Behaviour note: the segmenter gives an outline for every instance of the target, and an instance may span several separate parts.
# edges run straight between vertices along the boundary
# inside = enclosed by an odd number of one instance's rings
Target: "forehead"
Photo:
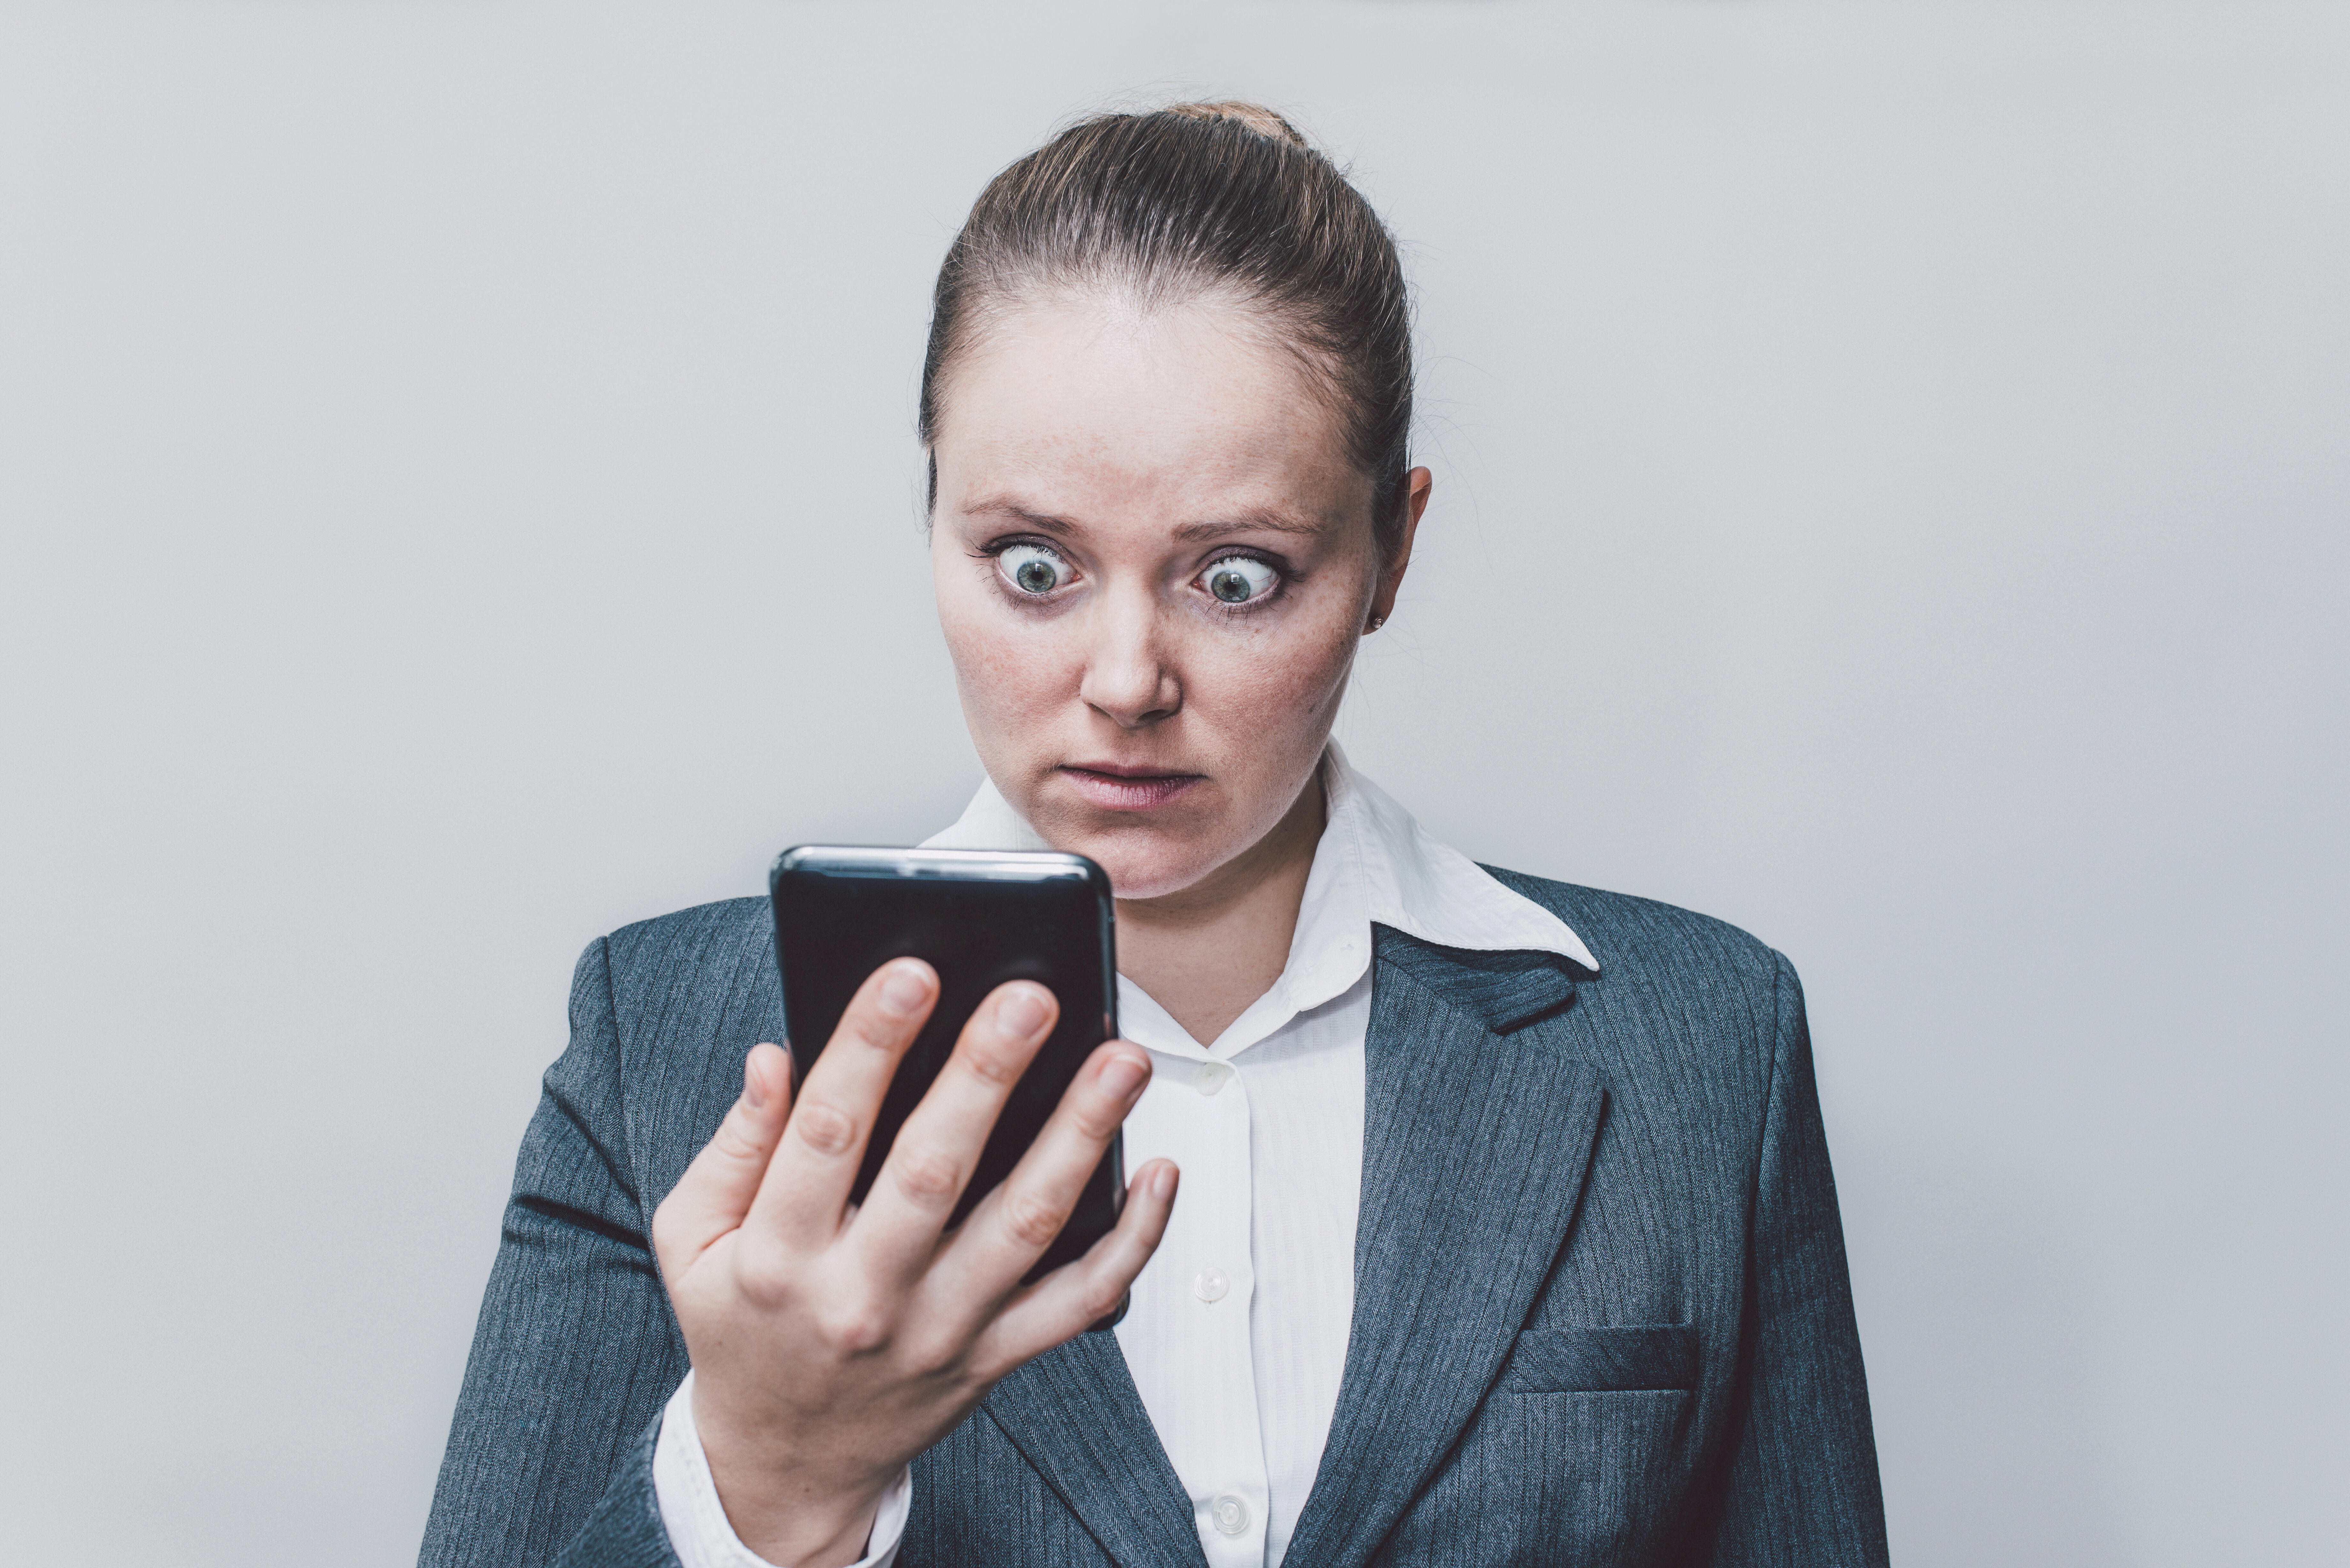
[[[1284,511],[1333,522],[1368,510],[1369,487],[1345,448],[1341,425],[1316,382],[1293,353],[1243,312],[1209,303],[1145,310],[1116,298],[1087,296],[1024,306],[996,319],[954,367],[943,387],[936,443],[944,502],[952,489],[967,495],[1017,488],[1052,509],[1143,506],[1188,514],[1246,508]]]

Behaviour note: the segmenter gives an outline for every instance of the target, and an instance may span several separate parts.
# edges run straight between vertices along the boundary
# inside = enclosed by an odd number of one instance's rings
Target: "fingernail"
[[[755,1051],[745,1057],[744,1069],[744,1096],[749,1106],[755,1110],[764,1107],[765,1097],[762,1085],[754,1069]]]
[[[1024,988],[1011,992],[999,1001],[996,1016],[999,1027],[1015,1038],[1024,1039],[1037,1032],[1045,1023],[1045,1010],[1041,1001],[1032,991]]]
[[[1117,1097],[1127,1098],[1136,1094],[1149,1076],[1149,1064],[1130,1054],[1121,1053],[1111,1057],[1101,1071],[1101,1082],[1106,1090]]]
[[[882,986],[880,999],[884,1011],[897,1017],[910,1016],[920,1009],[928,999],[929,987],[920,972],[909,966],[901,966],[891,972]]]
[[[1178,1168],[1171,1164],[1163,1164],[1154,1172],[1151,1182],[1151,1195],[1157,1201],[1170,1201],[1176,1191],[1179,1175]]]

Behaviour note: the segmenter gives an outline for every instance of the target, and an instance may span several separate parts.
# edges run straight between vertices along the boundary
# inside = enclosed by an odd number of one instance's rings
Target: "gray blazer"
[[[1597,976],[1554,955],[1450,950],[1378,927],[1354,1316],[1334,1426],[1285,1562],[1293,1568],[1369,1563],[1882,1565],[1887,1547],[1863,1371],[1798,981],[1783,958],[1736,929],[1666,905],[1496,871],[1502,881],[1565,919],[1603,966]],[[743,1054],[784,1032],[767,907],[743,898],[619,929],[588,948],[574,979],[571,1044],[551,1069],[524,1146],[421,1557],[424,1567],[676,1568],[657,1512],[650,1460],[660,1410],[689,1364],[647,1243],[650,1217],[738,1094]],[[1109,1334],[1087,1334],[1019,1369],[918,1461],[901,1563],[1201,1568],[1192,1511]]]

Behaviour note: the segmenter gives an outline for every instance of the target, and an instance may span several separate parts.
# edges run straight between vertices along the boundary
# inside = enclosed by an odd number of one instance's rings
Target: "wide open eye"
[[[1230,556],[1212,563],[1201,579],[1211,597],[1227,605],[1241,605],[1263,597],[1278,585],[1281,576],[1275,567],[1253,556]]]
[[[998,570],[1012,586],[1024,593],[1035,596],[1048,595],[1066,582],[1070,573],[1066,563],[1051,550],[1042,545],[1022,543],[1007,547],[997,556]]]

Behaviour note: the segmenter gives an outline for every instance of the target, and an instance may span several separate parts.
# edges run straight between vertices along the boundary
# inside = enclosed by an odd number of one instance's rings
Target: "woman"
[[[1742,932],[1668,907],[1472,866],[1351,770],[1328,739],[1357,644],[1390,615],[1431,483],[1406,456],[1411,387],[1406,293],[1389,235],[1336,171],[1268,110],[1224,103],[1092,119],[1011,167],[985,191],[941,269],[922,391],[937,605],[988,784],[940,844],[1075,850],[1101,863],[1117,891],[1122,1039],[1099,1048],[1020,1168],[953,1233],[941,1231],[1005,1094],[1055,1015],[1044,988],[1015,981],[983,1002],[859,1209],[846,1199],[887,1079],[937,995],[927,966],[901,959],[872,976],[796,1095],[783,1051],[765,905],[745,898],[633,926],[591,946],[575,981],[572,1037],[527,1137],[424,1548],[425,1563],[1879,1563],[1883,1531],[1857,1341],[1794,974]],[[1080,1261],[1021,1288],[1121,1121],[1135,1174],[1119,1227]],[[1115,1333],[1083,1331],[1131,1292]]]

